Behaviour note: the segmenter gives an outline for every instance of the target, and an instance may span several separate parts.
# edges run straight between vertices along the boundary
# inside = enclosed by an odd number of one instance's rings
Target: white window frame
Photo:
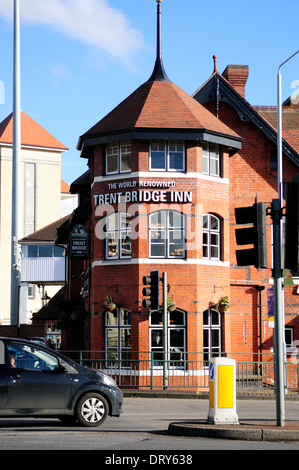
[[[203,321],[203,346],[204,362],[204,366],[206,369],[209,365],[209,360],[215,357],[221,357],[222,332],[222,324],[221,313],[215,309],[209,308],[204,312]],[[217,331],[218,333],[218,340],[219,344],[217,345],[213,342],[215,335],[213,334]],[[213,322],[213,316],[218,315],[218,322]],[[208,321],[205,324],[205,313],[207,316]],[[205,340],[207,341],[205,344]]]
[[[43,243],[45,244],[36,244],[24,245],[22,252],[25,259],[26,258],[41,258],[45,257],[41,255],[41,248],[46,247],[48,250],[51,246],[51,255],[46,256],[46,258],[51,258],[55,257],[56,258],[60,258],[65,256],[65,249],[57,245],[49,244],[47,244]],[[36,247],[36,256],[29,256],[29,251],[30,247]],[[60,256],[57,252],[58,249],[61,249],[62,252]]]
[[[163,210],[159,211],[155,211],[149,215],[149,258],[174,259],[185,259],[186,255],[185,227],[185,215],[179,211],[167,210]],[[171,247],[176,243],[171,243],[171,239],[175,240],[175,237],[170,235],[175,235],[175,232],[179,232],[180,236],[181,234],[180,239],[183,239],[183,242],[178,244],[182,247],[182,255],[180,256],[171,255]],[[170,213],[178,214],[182,223],[182,226],[170,226]],[[152,254],[152,248],[159,245],[164,247],[164,251],[163,255],[157,256]],[[159,214],[161,219],[161,224],[160,226],[152,224],[152,219]],[[152,243],[152,236],[160,236],[161,242],[159,243]]]
[[[187,346],[186,339],[187,335],[186,330],[187,330],[186,321],[186,312],[180,309],[176,309],[182,316],[184,322],[176,324],[172,323],[172,318],[175,313],[173,312],[167,311],[166,315],[167,343],[166,347],[167,353],[168,368],[183,369]],[[154,368],[163,368],[163,361],[158,359],[161,355],[163,359],[163,329],[162,318],[163,316],[162,311],[150,311],[150,317],[149,340],[150,350],[154,360]],[[179,331],[183,333],[183,345],[177,345],[175,346],[171,345],[171,333],[175,331]],[[153,315],[160,315],[162,320],[155,324],[153,320]],[[155,344],[153,340],[154,335],[160,338],[161,344]],[[155,351],[158,355],[155,361]]]
[[[123,223],[123,218],[126,222],[127,218],[131,219],[131,217],[131,215],[124,212],[118,212],[110,215],[106,217],[105,232],[106,230],[105,245],[105,260],[126,259],[131,258],[132,251],[131,238],[131,220],[130,220],[129,224]],[[116,254],[115,256],[109,256],[109,235],[114,235],[115,236]],[[122,242],[126,236],[130,236],[130,245],[129,254],[124,254],[123,249],[124,244]],[[108,224],[109,218],[116,217],[116,221],[117,223],[115,227],[109,228]]]
[[[131,155],[131,141],[122,141],[120,142],[115,142],[106,144],[105,161],[106,175],[118,174],[129,173],[131,172],[131,160],[130,163],[130,169],[123,169],[124,157],[128,155],[132,156]],[[112,171],[108,171],[109,163],[109,158],[113,157],[116,158],[116,169]]]
[[[113,312],[105,311],[105,345],[106,367],[120,367],[122,364],[122,368],[130,368],[131,352],[131,313],[129,310],[121,308],[116,308]],[[115,332],[115,340],[116,344],[113,346],[108,344],[109,333]],[[128,345],[122,345],[122,337],[123,333],[127,335]],[[109,315],[115,318],[115,322],[108,322]],[[126,360],[129,362],[126,366]],[[113,353],[115,353],[115,357],[113,357]],[[124,359],[125,355],[126,359]]]
[[[203,248],[207,247],[208,256],[204,256],[204,248],[203,251],[203,259],[210,260],[221,260],[221,221],[219,217],[212,213],[207,213],[203,215],[203,242],[202,240]],[[211,228],[211,219],[213,216],[217,221],[218,228],[216,229]],[[212,256],[212,248],[216,247],[218,255],[216,256]],[[208,219],[208,225],[205,229],[204,224],[205,217],[209,218]],[[216,237],[218,241],[218,244],[212,243],[212,237]],[[204,243],[204,235],[206,235],[207,243]]]
[[[185,172],[185,144],[183,140],[152,140],[150,143],[149,167],[150,171],[158,172],[158,171],[181,172]],[[163,153],[165,156],[161,158],[165,160],[164,161],[161,167],[157,168],[153,167],[152,162],[153,160],[152,155],[155,151]],[[177,168],[171,166],[171,158],[172,154],[182,154],[182,166]],[[182,150],[177,149],[181,145]],[[157,146],[157,150],[153,149]]]
[[[221,176],[221,171],[220,167],[221,163],[220,154],[220,148],[219,144],[206,142],[203,142],[202,153],[202,173],[210,176],[219,177]],[[217,171],[213,171],[213,167],[212,163],[214,163],[216,162]],[[205,160],[206,164],[205,166],[204,163]],[[206,165],[206,169],[205,168]]]

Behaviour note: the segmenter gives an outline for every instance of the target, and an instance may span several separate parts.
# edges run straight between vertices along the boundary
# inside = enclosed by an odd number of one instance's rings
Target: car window
[[[7,345],[7,349],[9,360],[10,367],[14,368],[20,368],[30,370],[54,370],[59,368],[58,359],[54,356],[33,345],[29,345],[16,343],[11,343]]]
[[[5,349],[3,341],[0,341],[0,367],[4,365],[5,363]]]

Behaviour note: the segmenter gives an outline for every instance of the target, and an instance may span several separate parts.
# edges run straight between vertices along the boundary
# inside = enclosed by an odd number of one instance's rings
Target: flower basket
[[[217,304],[217,308],[220,312],[224,312],[228,310],[230,306],[230,302],[229,301],[228,296],[224,296],[219,299]]]
[[[106,311],[112,311],[116,309],[116,305],[112,300],[110,297],[106,297],[104,303],[103,302],[102,306],[105,312]]]
[[[167,309],[170,313],[171,312],[175,310],[177,306],[175,302],[173,301],[171,297],[167,297]]]

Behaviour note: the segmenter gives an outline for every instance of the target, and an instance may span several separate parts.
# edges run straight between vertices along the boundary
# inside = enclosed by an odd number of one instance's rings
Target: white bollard
[[[209,403],[208,422],[215,424],[239,424],[236,409],[236,362],[234,359],[217,357],[211,360],[209,370],[209,386],[210,390],[209,397]]]

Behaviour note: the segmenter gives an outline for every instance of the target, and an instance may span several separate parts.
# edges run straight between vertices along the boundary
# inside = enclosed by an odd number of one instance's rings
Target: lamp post
[[[282,208],[283,194],[282,190],[283,180],[282,157],[282,110],[281,87],[281,75],[280,71],[282,66],[295,56],[295,55],[299,53],[299,49],[287,59],[280,65],[278,69],[277,84],[277,97],[278,101],[277,108],[277,134],[278,132],[277,140],[277,148],[278,170],[278,194],[280,202]]]
[[[277,86],[277,151],[278,173],[278,199],[272,201],[273,234],[274,240],[274,267],[273,271],[274,283],[274,315],[275,319],[274,330],[275,375],[277,426],[284,426],[285,412],[284,406],[285,380],[284,374],[285,350],[284,325],[283,298],[283,283],[281,259],[282,251],[281,225],[282,217],[283,195],[283,173],[282,150],[282,117],[281,82],[281,75],[280,71],[281,67],[299,52],[298,50],[278,67]]]
[[[21,117],[20,110],[20,25],[19,0],[14,0],[14,70],[13,93],[13,147],[12,170],[12,206],[11,261],[11,324],[19,326],[19,299],[20,277],[20,247],[19,243],[21,226],[21,186],[20,182],[21,174],[21,158],[20,154],[21,148],[21,125],[20,121]]]

